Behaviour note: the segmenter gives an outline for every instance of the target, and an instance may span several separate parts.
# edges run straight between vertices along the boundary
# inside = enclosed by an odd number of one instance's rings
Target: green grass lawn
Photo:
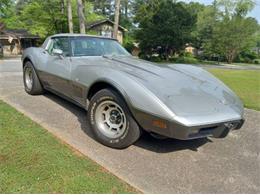
[[[62,143],[46,130],[8,105],[0,101],[0,194],[3,193],[136,193],[136,190],[110,173],[106,170],[91,160],[85,157],[78,152],[74,151],[66,145]]]
[[[220,79],[226,84],[240,97],[243,102],[245,106],[245,107],[257,110],[260,110],[260,71],[256,70],[237,70],[215,69],[208,69],[208,70]]]

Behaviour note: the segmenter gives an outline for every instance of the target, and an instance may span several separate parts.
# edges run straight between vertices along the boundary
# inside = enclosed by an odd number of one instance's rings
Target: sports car
[[[26,49],[22,56],[24,88],[27,93],[33,95],[38,95],[48,91],[56,94],[87,110],[87,119],[96,140],[107,146],[115,148],[126,148],[138,140],[142,132],[148,132],[157,137],[166,137],[184,140],[201,138],[211,136],[217,138],[223,138],[232,130],[239,129],[243,124],[243,106],[239,98],[224,84],[204,69],[189,65],[174,64],[162,65],[139,59],[130,55],[116,40],[109,38],[79,34],[57,34],[47,38],[41,47],[34,47]]]

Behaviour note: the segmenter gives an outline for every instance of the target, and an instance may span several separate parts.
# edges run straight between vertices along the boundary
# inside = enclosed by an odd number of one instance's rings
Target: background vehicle
[[[230,130],[239,129],[243,123],[243,105],[239,99],[227,86],[203,69],[186,65],[159,65],[132,57],[116,40],[107,38],[75,34],[59,34],[47,38],[42,47],[26,49],[22,57],[24,74],[24,83],[26,92],[32,95],[42,94],[46,90],[50,91],[73,102],[78,105],[88,110],[88,119],[97,140],[105,145],[116,148],[124,148],[134,143],[140,136],[143,130],[168,137],[180,139],[192,139],[210,136],[222,138],[226,136]]]
[[[3,47],[1,43],[0,44],[0,58],[3,57]]]

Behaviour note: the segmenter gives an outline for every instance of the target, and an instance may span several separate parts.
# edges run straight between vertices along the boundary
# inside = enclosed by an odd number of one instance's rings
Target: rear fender
[[[34,67],[35,62],[34,58],[32,54],[32,48],[30,48],[26,49],[23,53],[23,54],[21,59],[24,67],[25,64],[28,60],[32,62],[32,63]]]

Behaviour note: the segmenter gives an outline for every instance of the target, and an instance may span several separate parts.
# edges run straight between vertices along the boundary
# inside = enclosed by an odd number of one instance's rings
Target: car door
[[[46,82],[48,83],[48,87],[55,91],[60,93],[69,97],[71,97],[71,84],[70,80],[71,76],[70,52],[69,40],[68,37],[54,37],[51,42],[46,52],[47,52],[47,60],[45,68]],[[62,51],[62,55],[57,55],[54,51],[56,50],[60,50]]]
[[[102,59],[103,59],[102,55],[102,51],[100,51],[100,47],[98,47],[97,40],[93,38],[74,36],[76,37],[71,37],[70,41],[71,47],[71,69],[72,73],[71,78],[72,91],[71,89],[72,95],[72,99],[79,103],[79,104],[84,105],[86,102],[86,93],[87,89],[92,82],[93,79],[94,81],[95,76],[91,70],[93,66],[97,66]]]

